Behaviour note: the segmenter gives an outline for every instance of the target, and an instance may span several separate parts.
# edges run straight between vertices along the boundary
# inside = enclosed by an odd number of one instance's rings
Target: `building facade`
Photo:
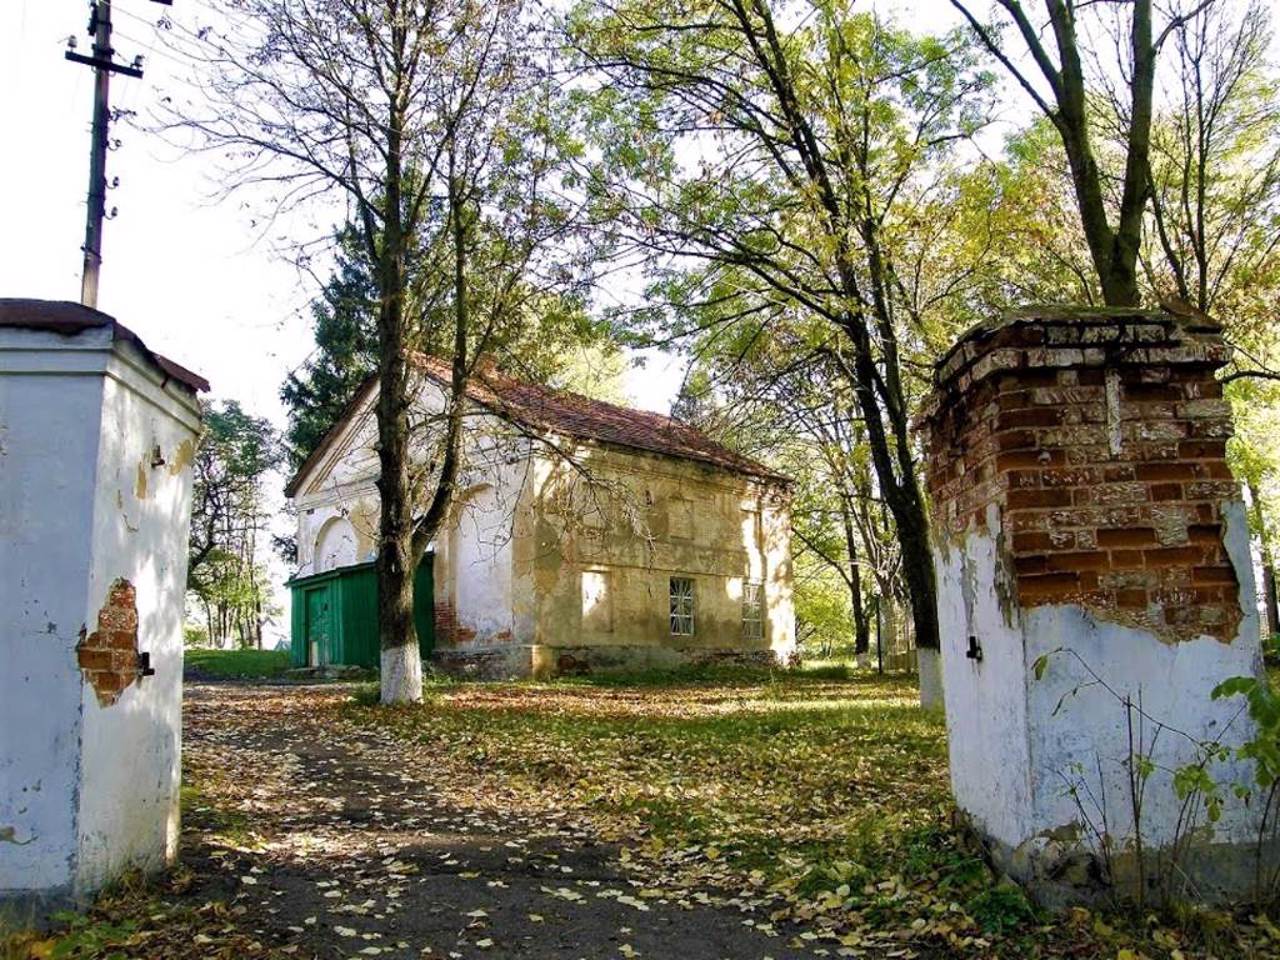
[[[537,675],[725,660],[771,662],[790,657],[794,647],[787,479],[674,420],[524,383],[489,368],[476,374],[469,389],[460,492],[417,581],[429,582],[432,655],[443,667],[500,676]],[[364,385],[334,429],[286,489],[298,513],[299,584],[332,572],[355,571],[377,555],[378,508],[375,406],[377,384]],[[436,361],[423,359],[413,421],[421,425],[417,458],[425,472],[432,468],[433,426],[443,410],[446,372]],[[312,642],[313,624],[294,614],[295,661]],[[420,595],[418,623],[427,620]]]

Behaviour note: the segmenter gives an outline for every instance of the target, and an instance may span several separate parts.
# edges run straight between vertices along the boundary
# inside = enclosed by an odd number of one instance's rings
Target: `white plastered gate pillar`
[[[1018,313],[969,331],[937,366],[934,390],[919,423],[926,430],[952,787],[958,805],[1002,869],[1026,884],[1042,903],[1059,905],[1158,889],[1157,873],[1177,855],[1181,895],[1213,900],[1250,892],[1257,838],[1257,813],[1232,796],[1232,784],[1251,784],[1251,766],[1234,758],[1210,763],[1207,771],[1223,786],[1224,810],[1215,824],[1200,813],[1194,849],[1174,855],[1173,844],[1188,834],[1171,771],[1197,759],[1196,740],[1237,747],[1253,733],[1240,701],[1211,700],[1213,687],[1230,676],[1259,676],[1262,667],[1244,508],[1224,456],[1232,421],[1214,372],[1229,359],[1218,328],[1208,321],[1155,311],[1038,309]],[[1138,819],[1130,803],[1129,771],[1143,768],[1142,755],[1154,761]]]
[[[179,817],[183,620],[193,465],[199,429],[198,391],[208,387],[200,377],[148,350],[138,337],[105,315],[77,304],[0,299],[0,659],[6,666],[0,674],[0,910],[10,921],[41,923],[53,909],[76,904],[127,869],[160,869],[176,855]]]

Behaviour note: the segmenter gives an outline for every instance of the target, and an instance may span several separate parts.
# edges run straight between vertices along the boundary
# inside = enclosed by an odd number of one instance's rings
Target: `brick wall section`
[[[922,419],[928,433],[927,482],[937,537],[958,540],[970,529],[986,529],[991,505],[999,511],[1002,546],[1021,609],[1049,603],[1078,603],[1107,618],[1146,628],[1171,641],[1206,634],[1230,642],[1241,617],[1237,576],[1224,550],[1221,504],[1240,495],[1225,461],[1225,444],[1231,433],[1230,409],[1213,374],[1228,358],[1217,327],[1159,312],[1109,311],[1103,314],[1027,313],[970,332],[939,365],[936,391]]]
[[[458,626],[456,612],[452,605],[442,600],[437,596],[433,605],[434,639],[436,646],[453,644],[455,641]]]
[[[94,690],[99,704],[104,707],[114,704],[124,690],[138,678],[138,618],[134,585],[122,578],[113,583],[97,618],[97,629],[87,634],[83,628],[77,650],[78,665]]]

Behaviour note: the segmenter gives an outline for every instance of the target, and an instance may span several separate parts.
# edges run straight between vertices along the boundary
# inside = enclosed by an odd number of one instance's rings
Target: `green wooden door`
[[[421,655],[424,659],[428,659],[434,647],[434,592],[433,573],[434,553],[428,552],[423,557],[415,573],[414,584],[414,619]]]
[[[332,662],[333,625],[331,592],[327,584],[322,586],[306,591],[306,620],[307,662],[309,666],[318,667],[327,665]]]

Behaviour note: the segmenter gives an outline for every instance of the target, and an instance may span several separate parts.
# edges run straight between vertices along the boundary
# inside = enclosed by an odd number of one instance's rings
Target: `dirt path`
[[[251,929],[264,945],[322,958],[378,956],[388,958],[619,958],[790,958],[814,955],[791,946],[794,932],[770,931],[768,917],[748,904],[728,905],[652,889],[618,858],[618,850],[555,814],[518,815],[496,803],[463,810],[439,799],[428,763],[407,763],[391,738],[354,738],[332,724],[338,691],[331,687],[254,687],[229,684],[188,685],[184,742],[198,797],[186,818],[183,859],[195,877],[190,896],[227,901],[236,926]]]

